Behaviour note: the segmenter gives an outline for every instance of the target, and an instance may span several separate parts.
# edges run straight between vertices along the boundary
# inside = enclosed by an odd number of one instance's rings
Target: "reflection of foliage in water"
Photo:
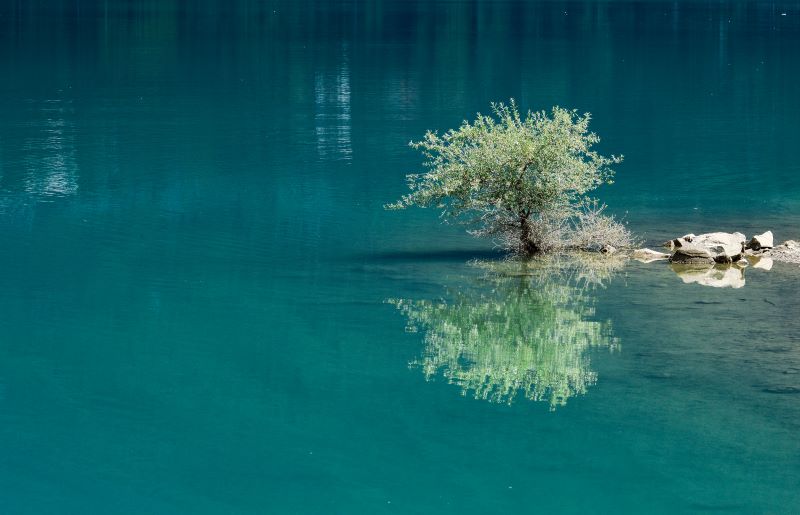
[[[596,373],[590,369],[590,362],[586,352],[589,347],[617,348],[617,343],[611,334],[610,322],[593,321],[594,312],[592,290],[614,274],[625,262],[617,258],[556,258],[534,261],[477,262],[472,264],[486,271],[474,288],[461,288],[450,293],[448,301],[390,300],[408,318],[407,331],[424,331],[425,350],[422,357],[410,364],[420,367],[429,381],[439,372],[451,383],[460,386],[464,395],[471,391],[476,399],[511,403],[520,391],[528,399],[549,402],[551,409],[566,404],[567,398],[585,393],[588,387],[596,382]]]

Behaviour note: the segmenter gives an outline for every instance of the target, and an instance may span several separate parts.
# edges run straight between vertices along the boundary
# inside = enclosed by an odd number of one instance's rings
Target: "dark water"
[[[10,0],[0,5],[0,501],[2,513],[681,513],[685,512],[790,513],[800,512],[800,268],[745,269],[745,288],[713,288],[685,283],[667,266],[634,263],[610,270],[571,270],[547,274],[466,264],[472,259],[494,260],[490,244],[469,239],[459,227],[441,226],[432,211],[384,212],[380,206],[404,193],[403,174],[418,169],[419,157],[405,145],[429,128],[447,129],[494,101],[515,97],[525,109],[557,104],[592,112],[604,152],[626,154],[615,184],[597,193],[651,243],[689,231],[773,229],[778,240],[800,239],[800,94],[800,2],[243,2],[203,1],[56,2]]]

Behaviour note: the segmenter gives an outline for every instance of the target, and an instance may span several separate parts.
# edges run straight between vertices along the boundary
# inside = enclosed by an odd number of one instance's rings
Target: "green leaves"
[[[492,115],[477,115],[473,122],[464,121],[459,128],[450,130],[441,135],[428,131],[422,140],[409,143],[425,156],[425,173],[407,175],[409,193],[396,202],[384,206],[388,209],[402,209],[411,206],[440,208],[445,219],[479,224],[475,232],[479,234],[495,234],[505,231],[517,231],[522,238],[528,237],[527,224],[544,219],[565,220],[574,214],[582,196],[604,183],[611,183],[613,172],[610,166],[623,161],[621,156],[603,157],[591,148],[600,140],[589,128],[590,114],[579,115],[576,111],[554,106],[550,112],[529,112],[523,119],[513,99],[508,104],[492,103]],[[538,248],[534,241],[530,244],[524,248]]]

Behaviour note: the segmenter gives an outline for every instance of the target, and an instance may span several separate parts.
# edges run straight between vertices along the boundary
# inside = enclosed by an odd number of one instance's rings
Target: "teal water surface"
[[[716,288],[686,282],[665,264],[517,267],[499,264],[490,242],[474,240],[430,211],[386,212],[380,207],[404,192],[404,174],[418,170],[420,157],[406,145],[430,128],[447,129],[494,101],[515,97],[525,110],[560,105],[592,112],[603,152],[626,154],[615,184],[597,192],[649,245],[690,231],[739,230],[749,235],[771,229],[779,240],[800,239],[800,127],[800,3],[715,1],[497,2],[436,1],[313,2],[129,1],[0,2],[0,512],[5,513],[586,513],[800,513],[800,267],[778,263],[770,270],[746,268],[743,288]]]

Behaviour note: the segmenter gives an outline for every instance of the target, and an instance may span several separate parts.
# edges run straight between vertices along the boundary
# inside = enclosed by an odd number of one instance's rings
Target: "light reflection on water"
[[[25,154],[24,162],[27,170],[24,187],[25,192],[31,195],[44,197],[57,196],[68,196],[76,193],[78,189],[79,170],[76,159],[76,142],[75,138],[76,126],[73,120],[75,115],[74,109],[70,101],[50,100],[43,103],[42,107],[32,114],[45,119],[35,122],[35,135],[23,143]]]
[[[351,101],[350,78],[346,47],[342,47],[341,55],[341,62],[338,69],[333,74],[317,73],[315,77],[315,130],[318,154],[324,159],[339,159],[348,160],[352,158],[351,127]]]

